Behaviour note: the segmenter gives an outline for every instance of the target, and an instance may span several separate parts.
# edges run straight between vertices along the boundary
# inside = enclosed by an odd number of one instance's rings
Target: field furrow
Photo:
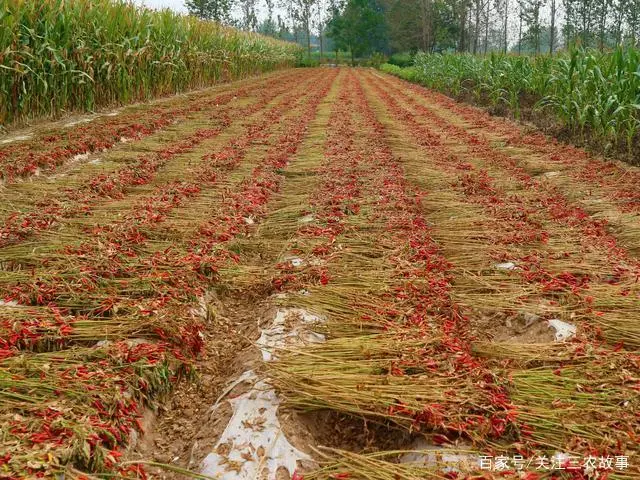
[[[510,271],[534,289],[528,294],[536,304],[527,307],[530,314],[555,316],[567,321],[583,321],[586,327],[602,326],[604,336],[612,342],[637,346],[635,295],[640,265],[635,257],[619,245],[604,223],[591,217],[578,206],[568,201],[561,191],[546,183],[536,180],[488,146],[477,140],[476,136],[446,122],[432,117],[408,95],[395,90],[397,98],[406,99],[409,106],[400,108],[421,120],[438,144],[428,148],[436,158],[444,159],[439,170],[452,172],[449,187],[461,192],[469,203],[480,206],[488,216],[484,229],[490,236],[490,250],[483,263],[467,266],[472,271],[487,270],[490,276],[495,275],[495,265],[512,264]],[[468,301],[475,303],[474,297],[483,297],[484,278],[479,276],[468,288],[473,292]],[[503,282],[499,282],[506,306],[525,296],[514,290],[506,290]],[[469,231],[455,230],[469,238],[474,236],[477,222],[463,222]],[[563,310],[553,312],[556,303]],[[621,298],[611,305],[611,298]],[[550,309],[544,309],[550,303]]]
[[[16,380],[3,388],[2,395],[18,420],[10,421],[12,433],[6,442],[9,451],[42,444],[59,459],[72,458],[76,464],[91,469],[111,467],[108,451],[126,439],[133,426],[131,422],[149,396],[168,388],[173,379],[188,367],[190,360],[202,347],[201,326],[206,317],[200,306],[209,286],[215,283],[217,265],[234,257],[223,245],[246,228],[245,217],[258,217],[272,190],[278,187],[277,174],[301,140],[301,136],[332,80],[330,76],[314,82],[310,88],[303,83],[261,118],[248,119],[245,138],[229,139],[229,145],[206,155],[202,164],[191,172],[193,182],[181,182],[139,203],[126,218],[104,225],[95,225],[72,242],[55,246],[56,255],[49,254],[36,261],[31,279],[20,278],[21,266],[10,259],[3,272],[6,288],[14,292],[6,295],[2,308],[3,346],[3,375],[12,375]],[[138,226],[145,225],[158,231],[162,215],[209,187],[236,167],[258,139],[268,139],[273,134],[277,139],[248,175],[231,184],[233,192],[230,199],[200,218],[194,227],[196,236],[182,231],[182,238],[172,238],[163,250],[149,244]],[[57,417],[44,415],[52,404],[64,406],[69,416],[64,432],[83,430],[84,443],[60,430],[51,431],[50,423]],[[102,378],[100,388],[74,390],[74,385]],[[26,468],[28,455],[16,457],[16,468]],[[81,417],[77,417],[83,404],[92,406]],[[50,433],[33,439],[32,431],[46,431]],[[136,369],[136,363],[149,365],[145,372]],[[34,374],[40,378],[37,389],[30,379]],[[68,379],[68,385],[54,388],[61,379]],[[49,442],[61,436],[71,442]],[[87,425],[82,419],[86,414],[92,419]],[[122,400],[118,391],[126,393],[127,401]],[[240,201],[246,203],[243,210],[237,209]],[[44,363],[49,366],[45,371],[38,367]]]
[[[222,100],[204,114],[181,123],[148,142],[133,143],[103,156],[82,168],[48,181],[35,184],[21,184],[19,188],[9,188],[2,192],[5,224],[0,231],[0,245],[4,246],[52,229],[70,217],[91,215],[94,209],[101,205],[108,205],[119,199],[128,197],[135,190],[163,179],[166,174],[171,175],[171,166],[177,163],[178,171],[186,153],[197,157],[197,151],[207,149],[207,143],[216,142],[215,137],[222,135],[229,138],[237,133],[238,125],[251,115],[258,114],[280,95],[291,90],[291,85],[285,78],[266,82],[257,82],[253,87],[258,93],[255,101],[249,101],[247,105],[221,106]]]
[[[629,249],[637,253],[640,236],[640,194],[637,188],[640,177],[640,169],[621,162],[605,161],[571,145],[562,143],[535,131],[530,131],[511,122],[492,117],[478,109],[456,102],[445,96],[397,79],[387,79],[391,82],[407,90],[415,101],[428,108],[436,115],[480,140],[486,145],[492,146],[496,153],[537,180],[555,187],[570,199],[596,218],[605,220]]]
[[[426,90],[371,69],[317,68],[290,70],[130,109],[127,113],[82,124],[35,129],[31,139],[4,145],[0,254],[0,478],[119,476],[125,478],[183,479],[189,470],[223,478],[280,478],[286,469],[291,479],[351,479],[492,478],[480,458],[521,459],[523,465],[499,473],[502,479],[632,479],[640,475],[637,457],[640,434],[640,268],[635,170],[595,160],[580,150],[555,143]],[[86,135],[107,151],[70,163]],[[141,126],[127,144],[115,139],[137,114]],[[25,178],[35,167],[47,174]]]
[[[39,126],[30,131],[18,131],[0,144],[0,181],[10,184],[34,175],[50,174],[56,171],[74,157],[109,149],[122,142],[135,141],[150,136],[159,130],[206,112],[219,105],[231,102],[238,97],[248,97],[255,91],[257,86],[275,86],[282,80],[286,81],[288,77],[296,77],[295,73],[281,72],[259,79],[246,80],[215,89],[215,96],[210,89],[198,93],[156,102],[149,105],[141,105],[130,107],[108,114],[82,118],[76,121],[66,121],[61,124]]]
[[[464,309],[472,322],[474,352],[484,358],[510,359],[514,368],[522,357],[523,364],[531,365],[537,358],[549,363],[548,367],[536,369],[540,384],[558,384],[558,388],[544,400],[529,390],[528,371],[493,369],[493,375],[511,374],[512,388],[507,388],[514,403],[513,412],[527,428],[521,428],[520,439],[532,438],[544,445],[559,449],[570,443],[607,448],[598,442],[607,441],[614,448],[628,435],[636,435],[631,431],[603,439],[599,432],[616,430],[620,417],[606,414],[615,411],[620,398],[635,398],[634,385],[627,385],[624,378],[616,379],[596,374],[601,357],[619,358],[614,348],[602,346],[596,326],[603,324],[610,334],[620,331],[611,319],[620,307],[619,318],[625,318],[625,309],[634,316],[634,299],[626,301],[624,290],[612,284],[611,277],[598,281],[598,274],[608,275],[607,265],[602,262],[590,270],[591,263],[581,258],[580,244],[571,244],[568,240],[580,238],[580,234],[557,226],[540,215],[540,207],[527,205],[527,189],[507,190],[504,174],[489,178],[485,170],[473,173],[482,157],[466,154],[460,140],[449,133],[438,135],[440,128],[434,124],[430,129],[430,143],[411,138],[411,129],[399,130],[394,121],[402,124],[407,111],[399,108],[393,97],[374,80],[370,79],[371,96],[377,96],[380,113],[387,118],[395,151],[403,158],[413,181],[429,193],[423,203],[435,237],[452,265],[453,281],[452,295]],[[569,359],[576,360],[576,352],[591,350],[599,352],[592,357],[579,361],[582,375],[591,368],[596,385],[610,390],[611,397],[589,390],[581,398],[581,412],[572,417],[573,403],[561,400],[576,394],[573,387],[565,381],[560,366]],[[578,325],[577,338],[569,345],[553,345],[555,335],[544,320],[557,320]],[[560,286],[574,277],[583,278],[587,269],[590,282],[582,286]],[[592,301],[601,306],[605,299],[611,302],[606,312],[593,311]],[[633,351],[633,330],[622,334]],[[566,268],[576,268],[570,275],[562,274]],[[536,263],[528,266],[522,259]],[[614,307],[612,299],[621,298]],[[569,375],[576,374],[569,366]]]

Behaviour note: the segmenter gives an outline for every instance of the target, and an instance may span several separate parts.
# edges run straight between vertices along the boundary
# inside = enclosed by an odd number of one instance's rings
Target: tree
[[[336,35],[338,35],[338,29],[337,24],[340,20],[339,21],[340,14],[340,10],[343,6],[341,2],[344,0],[329,0],[327,15],[328,19],[325,26],[325,30],[328,36],[332,41],[334,45],[335,56],[336,62],[336,66],[339,62],[339,57],[338,53],[340,46],[336,40]]]
[[[257,0],[240,0],[240,5],[241,9],[242,17],[240,25],[245,30],[257,30],[258,22],[256,12],[256,8]]]
[[[513,47],[513,51],[519,50],[524,54],[536,54],[536,46],[533,37],[525,35],[522,40],[522,45],[516,45]],[[540,51],[548,52],[550,48],[551,42],[551,30],[550,26],[542,26],[541,29],[539,39],[539,45]]]
[[[294,0],[295,5],[298,13],[298,18],[300,23],[304,30],[306,36],[308,55],[310,58],[311,54],[311,27],[313,12],[313,8],[317,0]]]
[[[556,0],[551,0],[551,7],[550,18],[551,22],[550,27],[550,31],[549,54],[553,55],[556,45],[555,46],[556,40],[556,25],[557,5]]]
[[[626,0],[612,0],[613,20],[613,33],[615,45],[620,45],[622,42],[623,22],[624,22]]]
[[[506,54],[508,50],[508,35],[509,13],[509,0],[504,0],[504,4],[503,29],[502,33],[503,37],[503,52]]]
[[[467,39],[469,31],[470,30],[467,25],[467,21],[470,17],[469,12],[472,0],[453,0],[453,4],[456,17],[458,20],[459,30],[458,28],[459,36],[457,47],[458,52],[463,52],[467,50],[467,46],[468,44]]]
[[[232,6],[232,0],[185,0],[185,6],[187,7],[189,14],[202,19],[213,20],[220,22],[228,22],[230,18],[230,13]]]
[[[473,36],[473,52],[475,55],[478,51],[478,47],[480,39],[481,23],[481,18],[484,11],[485,6],[485,2],[488,2],[488,0],[474,0],[472,5],[474,13]]]
[[[564,31],[565,43],[566,45],[570,45],[573,43],[576,29],[575,27],[576,23],[575,14],[574,4],[575,0],[562,0],[564,8],[565,16],[565,22],[563,30]]]
[[[544,0],[520,0],[522,19],[527,26],[527,30],[526,35],[528,39],[535,47],[535,53],[540,53],[540,35],[542,30],[542,26],[540,20],[540,10],[544,4]]]
[[[279,5],[286,9],[287,13],[293,24],[294,32],[296,35],[296,43],[298,40],[297,32],[301,29],[305,33],[308,55],[310,58],[311,52],[311,28],[314,10],[314,6],[318,0],[281,0]]]
[[[322,59],[324,56],[324,37],[327,20],[327,13],[328,9],[326,4],[324,0],[316,0],[316,19],[314,25],[317,30],[320,49],[320,58]]]
[[[276,23],[273,18],[274,0],[265,0],[267,11],[267,17],[258,25],[257,31],[262,34],[274,37],[278,36],[277,35],[278,31]]]
[[[518,54],[522,54],[523,30],[523,23],[524,15],[523,8],[522,4],[519,4],[519,11],[518,16],[519,20],[518,41]]]
[[[626,8],[626,20],[628,28],[628,40],[631,45],[637,46],[638,42],[640,39],[640,0],[627,0],[625,8]]]
[[[328,27],[329,34],[334,41],[338,49],[350,51],[351,55],[352,65],[355,65],[355,58],[369,54],[375,51],[385,50],[387,37],[385,20],[382,7],[378,4],[377,0],[348,0],[342,11],[335,9]]]
[[[611,0],[595,0],[594,13],[596,17],[597,37],[597,43],[600,50],[603,51],[607,42],[608,33],[607,29],[611,5]]]
[[[412,52],[420,50],[427,52],[440,51],[455,48],[458,34],[458,28],[454,10],[454,6],[450,0],[381,0],[380,3],[383,8],[387,27],[389,46],[393,51]]]
[[[290,41],[294,39],[294,35],[290,32],[287,26],[285,21],[281,15],[277,15],[276,26],[276,36],[281,39]]]
[[[576,6],[576,12],[578,20],[578,33],[583,45],[587,46],[591,44],[594,20],[594,12],[595,0],[579,0],[575,2]]]
[[[389,46],[395,51],[399,51],[403,52],[420,50],[429,51],[431,46],[425,44],[424,20],[421,5],[424,0],[382,0],[382,4],[385,11],[385,20],[388,26]],[[421,15],[416,15],[416,12],[421,12]]]
[[[640,0],[374,0],[362,4],[374,4],[381,8],[388,37],[387,45],[391,52],[444,51],[455,49],[459,52],[485,53],[496,50],[535,53],[547,52],[552,55],[561,47],[570,48],[575,45],[605,49],[624,43],[637,44],[640,39]],[[334,34],[340,36],[339,20],[357,3],[350,0],[342,0],[336,14],[332,16]],[[341,0],[326,0],[334,3]]]

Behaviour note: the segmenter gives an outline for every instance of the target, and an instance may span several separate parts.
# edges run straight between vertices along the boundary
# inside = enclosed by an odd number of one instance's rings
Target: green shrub
[[[396,53],[390,56],[388,63],[394,65],[401,67],[409,67],[413,65],[414,61],[414,56],[407,52],[402,53]]]

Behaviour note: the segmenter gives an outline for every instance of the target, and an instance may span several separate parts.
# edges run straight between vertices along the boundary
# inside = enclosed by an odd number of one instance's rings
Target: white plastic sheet
[[[267,380],[260,380],[252,370],[246,372],[230,386],[229,391],[241,383],[254,383],[250,390],[232,399],[228,400],[233,410],[233,415],[212,452],[203,461],[201,473],[223,480],[274,479],[278,469],[284,467],[292,476],[296,469],[298,460],[312,460],[308,455],[294,447],[287,439],[282,429],[278,416],[280,401],[276,392]],[[261,350],[263,361],[275,361],[275,351],[288,345],[300,345],[325,341],[324,336],[311,331],[310,326],[322,321],[321,318],[302,309],[279,309],[269,327],[263,330],[256,344]],[[214,412],[219,405],[220,401],[213,406]]]

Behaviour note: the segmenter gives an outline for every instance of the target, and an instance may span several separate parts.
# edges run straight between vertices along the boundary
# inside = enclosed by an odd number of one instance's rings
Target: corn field
[[[121,0],[46,0],[39,2],[19,0],[0,0],[0,124],[4,125],[43,116],[52,116],[71,111],[88,111],[110,105],[128,103],[206,86],[221,81],[241,78],[293,63],[299,47],[251,33],[241,32],[216,24],[178,15],[167,10],[161,12],[142,9]]]
[[[482,57],[468,54],[463,55],[417,54],[412,67],[402,68],[391,65],[384,65],[382,70],[456,97],[472,94],[476,101],[496,107],[507,107],[516,118],[520,117],[524,100],[534,98],[536,110],[552,112],[560,125],[583,140],[588,136],[597,140],[608,148],[626,149],[629,154],[633,151],[640,125],[640,50],[621,47],[610,53],[579,50],[555,57],[545,56],[516,56],[497,54]]]

